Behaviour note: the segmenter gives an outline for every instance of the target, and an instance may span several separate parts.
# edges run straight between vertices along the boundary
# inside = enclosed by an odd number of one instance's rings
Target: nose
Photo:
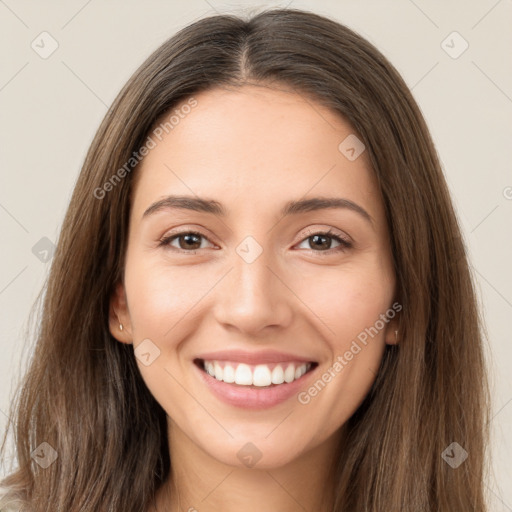
[[[292,283],[286,283],[287,276],[281,271],[274,258],[269,255],[270,251],[263,251],[254,261],[246,260],[236,252],[230,261],[231,269],[222,281],[215,289],[215,312],[216,320],[226,328],[238,330],[247,337],[257,335],[267,328],[285,328],[290,324],[293,314],[293,300],[297,301],[292,291]]]

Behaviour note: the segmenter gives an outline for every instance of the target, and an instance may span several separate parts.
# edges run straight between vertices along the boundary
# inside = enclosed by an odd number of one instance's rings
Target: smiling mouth
[[[198,368],[217,380],[225,383],[252,388],[269,388],[288,384],[297,380],[317,367],[319,363],[311,361],[307,363],[296,361],[253,365],[232,361],[219,361],[213,360],[195,359],[194,363]]]

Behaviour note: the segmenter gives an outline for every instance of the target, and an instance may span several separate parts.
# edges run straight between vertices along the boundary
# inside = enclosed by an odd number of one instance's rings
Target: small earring
[[[123,326],[120,322],[119,327],[119,328],[122,332],[123,329]]]
[[[395,330],[395,341],[398,341],[398,330]]]

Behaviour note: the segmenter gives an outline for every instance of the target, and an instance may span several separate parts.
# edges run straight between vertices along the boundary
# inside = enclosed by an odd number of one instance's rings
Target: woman
[[[110,108],[88,152],[66,216],[51,269],[35,353],[12,413],[19,467],[3,481],[5,501],[32,511],[316,510],[321,511],[486,511],[483,495],[488,399],[478,312],[463,242],[436,152],[421,113],[401,77],[376,48],[343,25],[306,11],[288,9],[267,11],[245,20],[232,16],[215,16],[195,22],[164,43],[132,76]]]

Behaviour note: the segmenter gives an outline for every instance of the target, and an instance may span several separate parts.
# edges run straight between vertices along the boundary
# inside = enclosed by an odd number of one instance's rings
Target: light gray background
[[[401,0],[383,1],[341,1],[225,2],[221,0],[166,1],[102,0],[44,1],[0,0],[0,22],[2,66],[0,70],[1,142],[0,228],[1,232],[0,299],[1,324],[0,345],[0,428],[4,431],[10,398],[32,348],[23,350],[29,310],[46,277],[50,263],[42,261],[31,250],[44,236],[55,242],[76,179],[88,147],[103,116],[123,84],[148,55],[166,39],[192,21],[216,11],[238,13],[273,6],[304,8],[330,16],[354,29],[377,46],[390,59],[412,89],[431,129],[464,231],[488,331],[488,352],[493,385],[493,478],[487,483],[493,511],[512,511],[512,374],[512,342],[508,323],[512,315],[512,243],[511,238],[512,198],[511,147],[512,139],[512,74],[510,52],[512,45],[512,0],[452,1]],[[49,49],[51,40],[38,37],[45,30],[58,42],[58,49],[45,60],[31,47],[32,42]],[[466,40],[470,47],[455,59]],[[464,40],[450,34],[456,30]]]

